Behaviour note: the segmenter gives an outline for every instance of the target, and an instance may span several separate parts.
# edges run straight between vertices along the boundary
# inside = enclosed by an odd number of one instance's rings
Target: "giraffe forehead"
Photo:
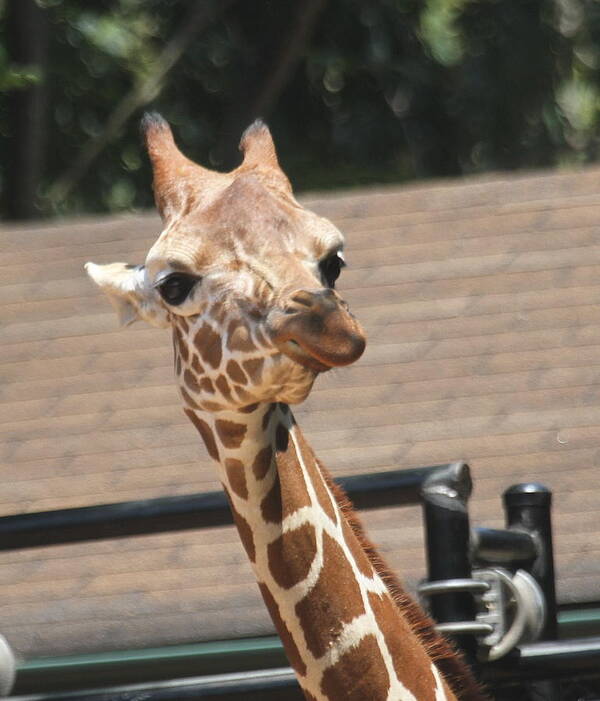
[[[318,259],[343,246],[343,237],[332,225],[319,227],[309,220],[305,227],[295,225],[274,230],[274,226],[258,225],[250,229],[242,223],[235,223],[231,226],[208,229],[200,227],[194,228],[189,226],[173,227],[163,232],[147,254],[146,266],[150,272],[166,266],[175,270],[185,272],[233,269],[239,269],[240,264],[263,265],[277,268],[291,256],[300,260],[311,260]]]
[[[238,270],[244,265],[281,269],[284,259],[313,260],[318,259],[343,246],[343,236],[331,222],[301,207],[297,203],[270,191],[255,180],[246,178],[234,183],[211,207],[192,212],[178,220],[171,221],[149,252],[146,265],[151,277],[159,273],[162,268],[200,273],[210,271]]]

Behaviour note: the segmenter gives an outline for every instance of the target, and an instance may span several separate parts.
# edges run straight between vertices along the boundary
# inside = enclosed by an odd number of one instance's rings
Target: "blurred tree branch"
[[[239,100],[235,108],[231,110],[218,146],[218,160],[228,167],[232,167],[239,157],[235,138],[256,118],[267,118],[277,102],[282,92],[286,87],[296,67],[306,51],[320,15],[327,5],[328,0],[305,0],[298,4],[289,29],[284,35],[278,47],[278,53],[272,62],[273,70],[266,74],[266,78],[255,89],[255,95],[245,100]]]
[[[42,174],[45,136],[46,89],[43,78],[47,45],[48,29],[45,12],[32,0],[11,0],[7,6],[7,23],[6,42],[12,68],[30,75],[22,84],[12,86],[7,95],[9,128],[11,136],[7,151],[6,173],[3,196],[6,214],[9,219],[26,219],[39,216],[40,212],[36,207],[37,194]]]
[[[163,78],[178,62],[195,36],[213,22],[237,0],[220,0],[214,4],[201,0],[196,0],[182,22],[178,31],[166,45],[157,58],[155,67],[149,76],[136,85],[132,89],[118,104],[108,119],[105,128],[98,136],[93,138],[83,147],[74,163],[50,186],[47,196],[53,206],[60,204],[89,169],[96,158],[108,144],[114,139],[118,132],[135,111],[152,100],[161,92]]]
[[[320,14],[327,4],[327,0],[305,0],[298,10],[296,21],[288,35],[284,39],[282,43],[282,49],[273,72],[268,76],[259,93],[252,104],[250,118],[264,117],[268,115],[288,81],[296,66],[305,51]]]

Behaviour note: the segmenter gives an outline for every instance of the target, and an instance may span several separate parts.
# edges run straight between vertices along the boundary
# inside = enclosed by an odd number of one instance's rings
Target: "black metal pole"
[[[428,574],[429,582],[435,581],[471,578],[470,546],[470,532],[467,505],[472,489],[472,484],[468,464],[458,462],[441,468],[425,480],[422,489],[423,510],[425,526]],[[430,600],[432,615],[438,623],[466,622],[475,620],[475,604],[471,594],[463,590],[433,595]],[[477,644],[473,635],[453,635],[456,643],[466,654],[470,662],[474,662]]]
[[[538,483],[525,483],[512,486],[506,490],[503,496],[507,527],[512,530],[525,531],[533,535],[537,545],[537,554],[526,568],[539,584],[545,597],[547,611],[546,621],[540,637],[541,640],[555,640],[557,636],[557,606],[556,599],[551,517],[552,493],[547,487]]]
[[[507,527],[512,530],[529,532],[535,539],[537,547],[536,557],[525,567],[536,580],[541,587],[546,604],[546,620],[539,638],[545,641],[554,641],[557,637],[557,606],[556,602],[551,517],[552,492],[540,483],[524,483],[511,486],[503,495]],[[547,678],[532,683],[531,688],[535,695],[548,701],[559,701],[561,697],[559,685],[555,680]]]

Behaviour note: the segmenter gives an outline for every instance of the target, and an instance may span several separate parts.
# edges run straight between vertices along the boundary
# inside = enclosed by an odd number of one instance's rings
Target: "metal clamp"
[[[470,592],[474,594],[482,594],[488,591],[490,586],[486,581],[466,578],[462,579],[457,578],[445,580],[421,582],[418,586],[418,594],[421,596],[433,596],[439,594],[462,592]]]
[[[470,592],[474,597],[478,610],[474,621],[442,622],[435,627],[444,634],[459,635],[473,635],[479,643],[478,656],[483,660],[498,660],[519,644],[536,640],[542,631],[546,615],[546,607],[542,592],[538,584],[530,574],[520,569],[514,573],[499,567],[472,570],[472,579],[453,579],[421,583],[418,587],[420,597],[427,598],[441,594],[461,592]]]
[[[417,588],[419,596],[423,599],[441,594],[465,592],[481,596],[488,592],[490,586],[488,582],[467,578],[456,578],[452,579],[421,582]],[[436,629],[443,634],[454,635],[462,635],[487,636],[493,633],[494,629],[490,623],[477,621],[442,622],[436,625]]]
[[[521,569],[514,573],[499,567],[473,570],[473,577],[490,585],[488,592],[476,599],[479,609],[476,617],[478,621],[489,623],[494,629],[490,635],[479,639],[479,659],[493,661],[504,656],[518,645],[525,642],[532,642],[538,639],[543,629],[546,617],[546,607],[544,597],[539,585],[529,573]]]

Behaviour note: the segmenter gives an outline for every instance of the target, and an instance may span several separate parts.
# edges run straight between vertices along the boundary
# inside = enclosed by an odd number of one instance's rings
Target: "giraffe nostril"
[[[289,315],[294,315],[300,313],[307,312],[314,308],[316,303],[315,294],[305,290],[297,290],[287,299],[283,309],[284,314]]]
[[[309,308],[314,305],[315,297],[314,293],[311,293],[305,290],[299,290],[294,292],[290,298],[286,310],[291,307],[291,304],[295,304],[304,307]]]
[[[312,291],[301,289],[294,291],[287,300],[283,309],[284,313],[289,314],[312,311],[319,313],[325,313],[336,310],[340,305],[345,311],[349,308],[346,302],[340,298],[338,294],[333,290],[326,288],[321,290]]]

